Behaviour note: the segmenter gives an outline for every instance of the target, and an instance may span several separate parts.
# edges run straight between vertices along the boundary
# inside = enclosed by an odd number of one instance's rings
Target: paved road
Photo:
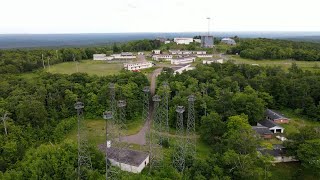
[[[138,133],[133,135],[122,137],[122,141],[124,141],[133,144],[145,145],[146,143],[146,133],[149,131],[150,127],[150,122],[152,121],[153,113],[153,103],[151,100],[149,109],[149,120],[145,122],[144,126],[142,127]],[[155,93],[156,85],[156,77],[161,73],[162,69],[163,68],[157,68],[159,69],[154,70],[152,74],[151,80],[150,91],[151,97],[153,97]]]

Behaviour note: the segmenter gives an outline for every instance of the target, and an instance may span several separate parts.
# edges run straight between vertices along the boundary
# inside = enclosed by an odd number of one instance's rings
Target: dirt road
[[[132,135],[128,136],[122,137],[122,140],[128,143],[134,144],[145,145],[146,143],[146,134],[149,130],[150,126],[150,122],[152,121],[153,113],[153,103],[151,100],[149,110],[149,116],[148,121],[146,121],[144,125],[137,134]],[[151,97],[153,97],[155,93],[156,85],[156,80],[157,76],[161,73],[162,69],[163,68],[159,68],[153,71],[151,79],[150,92]]]

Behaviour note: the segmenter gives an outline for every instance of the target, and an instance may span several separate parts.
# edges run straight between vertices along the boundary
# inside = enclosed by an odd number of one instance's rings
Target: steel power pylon
[[[91,158],[88,152],[88,145],[86,137],[86,132],[83,120],[84,120],[83,114],[84,104],[81,102],[76,102],[74,106],[77,111],[78,127],[78,131],[77,135],[78,141],[78,179],[86,179],[84,171],[87,169],[91,169],[92,167]]]
[[[173,156],[173,165],[178,171],[183,172],[185,167],[185,148],[186,148],[185,144],[185,140],[184,135],[185,135],[184,131],[183,120],[183,114],[185,110],[184,106],[178,106],[176,110],[177,114],[176,129],[176,135],[179,139],[177,140],[176,145]]]
[[[143,88],[143,93],[144,91],[143,98],[143,108],[142,117],[144,121],[148,121],[149,119],[149,112],[150,108],[149,110],[150,100],[150,88],[151,87],[147,86]]]
[[[118,118],[116,121],[116,123],[118,131],[118,145],[116,145],[119,150],[117,156],[120,160],[120,157],[128,157],[128,154],[123,154],[126,152],[124,152],[120,154],[121,149],[128,149],[128,145],[126,142],[125,137],[125,133],[127,129],[126,124],[126,113],[125,109],[126,105],[126,101],[124,100],[119,100],[117,103],[118,109],[119,111]],[[122,163],[126,164],[127,160],[126,160],[123,162]],[[120,164],[120,170],[121,168],[121,162]]]
[[[196,138],[192,136],[196,135],[195,134],[195,112],[194,107],[195,97],[194,95],[190,95],[188,98],[188,114],[187,125],[187,129],[186,134],[187,138],[186,143],[187,141],[187,152],[190,156],[194,157],[196,153]]]
[[[161,116],[161,112],[160,103],[161,99],[159,95],[155,95],[152,99],[154,103],[154,111],[152,125],[151,125],[149,134],[150,138],[149,142],[150,160],[150,172],[153,168],[158,167],[161,165],[162,158],[161,149],[161,133],[160,135],[162,128]]]
[[[169,100],[170,92],[170,88],[167,82],[164,82],[163,85],[164,90],[162,105],[162,112],[163,126],[163,130],[166,134],[169,133]],[[167,137],[166,139],[168,142],[168,136],[165,137]]]
[[[108,146],[111,146],[111,141],[114,137],[113,138],[111,129],[112,128],[114,123],[112,122],[113,118],[112,111],[106,111],[103,113],[103,117],[106,121],[106,128],[105,126],[106,132],[106,137],[105,148],[105,152],[106,170],[106,180],[111,179],[109,180],[117,179],[117,172],[114,168],[113,170],[110,163],[108,163],[108,157],[111,156],[112,158],[112,154],[110,154],[114,152],[110,151],[108,153]]]
[[[115,94],[115,85],[114,83],[110,83],[109,86],[109,95],[110,97],[109,102],[110,100],[109,104],[111,112],[112,112],[113,118],[116,122],[117,118],[117,104]]]

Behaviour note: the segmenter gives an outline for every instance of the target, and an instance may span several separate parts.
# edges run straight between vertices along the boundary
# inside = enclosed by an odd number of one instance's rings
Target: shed
[[[108,159],[113,166],[119,166],[121,170],[134,173],[139,173],[146,167],[149,162],[149,154],[146,152],[138,151],[127,149],[121,149],[112,147],[108,147],[107,150],[108,155]]]
[[[265,139],[271,139],[272,137],[272,133],[269,129],[268,127],[262,126],[252,126],[252,128],[256,133],[260,135],[260,137],[264,138]]]
[[[257,123],[259,124],[256,125],[260,126],[264,126],[268,128],[269,128],[270,131],[274,133],[282,133],[284,132],[284,128],[283,127],[279,125],[274,122],[267,119],[264,120]]]
[[[267,109],[265,115],[266,113],[266,119],[273,121],[276,123],[280,124],[284,124],[289,123],[289,119],[285,117],[280,113],[270,109]]]

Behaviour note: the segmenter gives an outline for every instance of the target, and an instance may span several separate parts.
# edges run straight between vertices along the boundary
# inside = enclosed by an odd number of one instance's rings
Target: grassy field
[[[310,180],[316,180],[320,178],[315,176],[317,175],[313,175],[312,172],[309,172],[305,170],[302,170],[300,163],[296,162],[292,162],[294,163],[278,163],[271,167],[270,171],[272,172],[272,177],[269,179],[280,180],[289,180],[293,179]]]
[[[82,60],[78,65],[78,72],[87,73],[90,75],[95,75],[102,76],[109,75],[118,74],[123,67],[123,63],[108,63],[99,61],[87,60]],[[75,62],[65,62],[60,64],[52,65],[49,70],[47,68],[47,72],[53,73],[68,74],[76,73],[77,71],[77,67]]]
[[[241,58],[240,56],[233,55],[231,56],[226,56],[230,59],[228,60],[233,60],[236,62],[234,63],[243,64],[256,64],[260,66],[280,66],[284,68],[285,69],[287,69],[291,67],[292,63],[296,63],[298,66],[304,70],[315,71],[320,72],[320,62],[310,61],[303,61],[285,60],[253,60]]]

